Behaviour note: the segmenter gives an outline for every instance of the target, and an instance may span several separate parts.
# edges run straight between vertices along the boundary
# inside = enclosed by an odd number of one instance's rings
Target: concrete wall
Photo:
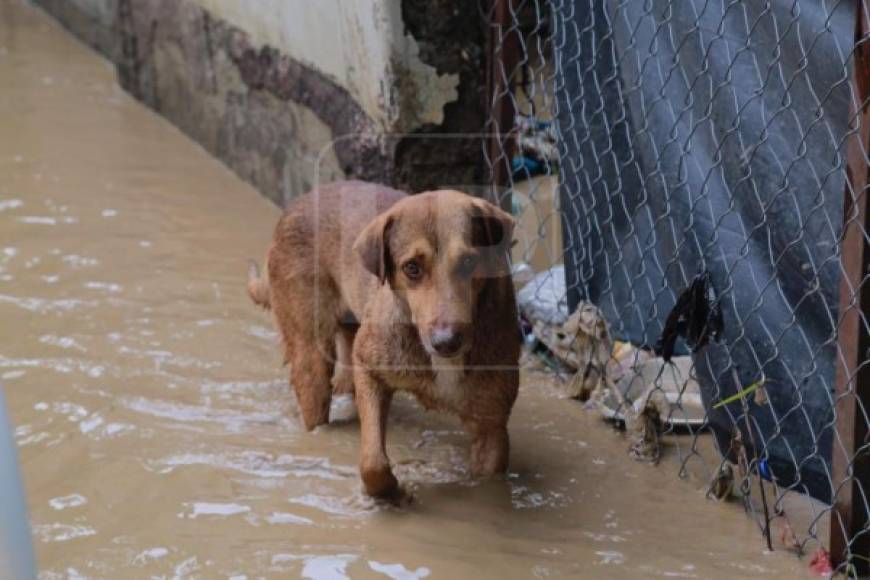
[[[423,123],[442,123],[444,104],[457,98],[458,74],[439,74],[434,67],[423,62],[419,56],[419,48],[413,37],[405,34],[400,1],[358,0],[351,2],[344,0],[257,0],[253,2],[240,2],[236,0],[194,0],[201,6],[217,17],[234,24],[248,34],[253,45],[270,46],[302,63],[320,71],[352,94],[366,113],[384,130],[402,129],[411,130]],[[405,81],[413,83],[413,87],[396,83],[397,76],[407,74]],[[413,90],[414,98],[406,100],[400,92]]]
[[[442,185],[480,183],[483,169],[480,138],[441,138],[442,133],[478,133],[484,125],[484,38],[475,2],[395,0],[33,0],[72,31],[117,64],[120,81],[127,90],[167,118],[279,204],[325,180],[353,177],[385,182],[414,191]]]

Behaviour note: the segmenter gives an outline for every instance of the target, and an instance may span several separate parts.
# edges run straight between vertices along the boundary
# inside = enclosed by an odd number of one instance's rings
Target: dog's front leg
[[[501,422],[482,422],[472,419],[468,419],[463,422],[471,437],[471,469],[473,474],[477,476],[489,476],[507,471],[509,458],[509,437],[507,429],[507,421]]]
[[[387,418],[393,393],[361,366],[357,366],[354,373],[354,379],[356,390],[356,402],[360,421],[361,439],[360,473],[367,494],[377,497],[395,496],[398,491],[398,483],[391,470],[386,450],[386,434]]]

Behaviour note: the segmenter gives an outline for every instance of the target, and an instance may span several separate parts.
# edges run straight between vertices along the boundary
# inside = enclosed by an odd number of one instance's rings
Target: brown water
[[[653,576],[712,578],[797,576],[805,565],[783,551],[765,555],[758,530],[738,507],[705,502],[697,484],[677,481],[673,469],[635,464],[626,458],[624,440],[574,403],[560,400],[541,378],[527,373],[511,426],[514,446],[508,480],[475,484],[466,478],[466,439],[453,418],[425,413],[411,401],[400,399],[391,418],[390,450],[400,478],[413,488],[414,503],[401,509],[379,506],[361,496],[356,470],[358,427],[352,417],[311,434],[302,431],[269,318],[251,306],[243,290],[246,258],[263,253],[279,211],[164,121],[119,90],[110,67],[37,12],[12,0],[0,0],[0,377],[6,387],[21,455],[42,578],[213,577],[419,578],[532,577],[631,578]],[[350,417],[347,401],[338,411]]]

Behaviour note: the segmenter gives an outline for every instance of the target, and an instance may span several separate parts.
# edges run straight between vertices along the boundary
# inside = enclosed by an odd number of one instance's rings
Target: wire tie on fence
[[[767,379],[763,378],[731,396],[713,405],[713,409],[718,409],[724,406],[742,399],[747,396],[755,392],[765,384],[766,380]]]

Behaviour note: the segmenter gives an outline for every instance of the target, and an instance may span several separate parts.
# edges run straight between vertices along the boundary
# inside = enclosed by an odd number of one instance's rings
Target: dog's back
[[[343,305],[356,316],[361,316],[367,296],[377,279],[360,266],[358,258],[351,248],[357,236],[371,220],[406,196],[403,192],[380,185],[356,181],[328,183],[291,201],[275,229],[272,244],[267,255],[265,272],[261,274],[255,261],[249,265],[247,291],[254,304],[269,309],[272,304],[273,285],[280,287],[288,283],[301,290],[293,281],[300,280],[308,285],[308,293],[314,293],[323,285],[333,285],[341,290]]]

